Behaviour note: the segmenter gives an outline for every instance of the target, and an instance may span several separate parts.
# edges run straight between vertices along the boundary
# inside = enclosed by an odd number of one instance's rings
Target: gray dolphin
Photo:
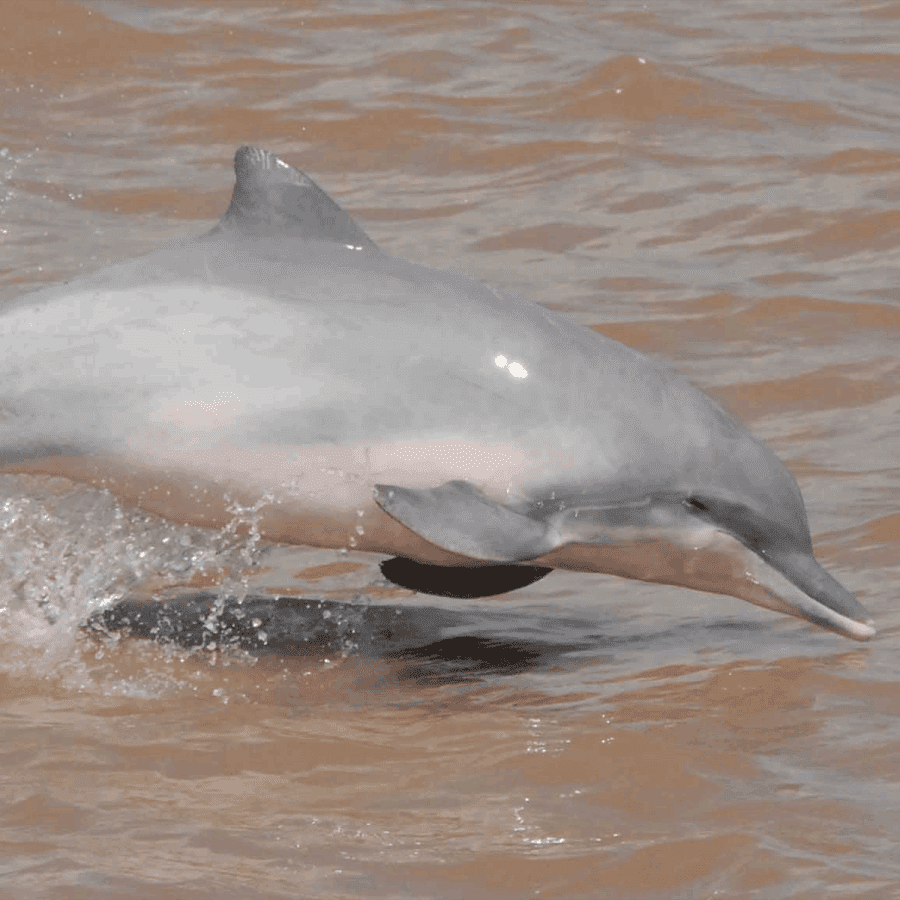
[[[528,566],[608,573],[739,597],[861,640],[875,634],[868,612],[815,561],[800,489],[776,456],[697,389],[663,365],[541,306],[505,296],[483,283],[388,256],[312,180],[271,153],[244,146],[235,157],[236,183],[229,210],[207,235],[171,243],[144,257],[17,299],[0,313],[0,471],[59,475],[95,486],[170,520],[210,527],[224,527],[239,509],[250,510],[261,535],[273,541],[392,554],[428,566]]]

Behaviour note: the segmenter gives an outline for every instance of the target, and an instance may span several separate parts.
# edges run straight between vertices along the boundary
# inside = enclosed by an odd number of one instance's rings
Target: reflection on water
[[[473,676],[508,675],[559,664],[568,653],[599,649],[594,643],[567,644],[544,637],[509,634],[514,628],[503,629],[502,616],[417,606],[360,606],[323,600],[277,597],[249,596],[232,603],[213,593],[205,592],[170,602],[161,599],[132,603],[124,601],[93,616],[86,625],[100,635],[143,637],[187,648],[199,647],[205,650],[319,659],[330,657],[382,658],[407,662],[396,676],[434,683],[473,680]],[[497,631],[495,635],[483,634],[491,624]]]
[[[775,446],[803,486],[820,560],[874,613],[880,636],[864,648],[734,600],[559,571],[496,598],[423,597],[384,580],[377,557],[265,546],[246,537],[246,521],[218,533],[173,526],[61,481],[0,478],[0,720],[3,726],[0,808],[0,896],[37,897],[703,897],[890,897],[900,893],[900,753],[898,505],[900,182],[897,3],[563,3],[295,5],[75,2],[5,7],[0,179],[0,295],[4,299],[153,247],[170,235],[201,231],[227,203],[234,148],[259,143],[304,168],[354,214],[383,249],[417,261],[453,267],[524,294],[674,364]]]

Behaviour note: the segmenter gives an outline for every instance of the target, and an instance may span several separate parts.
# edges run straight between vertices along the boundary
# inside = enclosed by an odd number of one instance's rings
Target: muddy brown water
[[[900,897],[900,4],[893,2],[431,2],[43,2],[2,5],[0,97],[0,294],[5,299],[154,247],[165,237],[204,230],[228,204],[234,148],[259,143],[306,170],[350,210],[385,250],[422,262],[457,268],[532,298],[675,365],[774,445],[803,486],[819,558],[873,612],[880,635],[862,646],[735,600],[563,572],[496,599],[462,600],[418,596],[383,583],[375,560],[357,554],[265,546],[240,532],[253,513],[236,511],[234,528],[215,534],[161,522],[63,482],[6,476],[0,486],[0,896],[14,898],[865,898]],[[135,625],[192,634],[196,647],[85,632],[87,619],[127,598]],[[181,587],[198,596],[152,620]]]

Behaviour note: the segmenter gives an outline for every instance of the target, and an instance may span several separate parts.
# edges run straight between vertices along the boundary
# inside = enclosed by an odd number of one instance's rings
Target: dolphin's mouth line
[[[814,624],[859,641],[867,641],[873,638],[877,633],[872,618],[866,622],[860,622],[832,612],[829,616],[820,618],[809,616],[808,620]]]
[[[869,612],[820,567],[811,554],[780,554],[763,556],[729,531],[709,523],[695,522],[692,527],[649,527],[644,524],[609,527],[610,518],[604,513],[601,531],[595,531],[597,520],[590,522],[588,516],[568,519],[571,540],[574,526],[584,529],[579,537],[529,562],[535,565],[548,565],[567,569],[596,571],[648,582],[676,585],[713,594],[737,597],[759,606],[802,619],[857,640],[868,640],[876,634]]]
[[[757,605],[797,617],[850,638],[863,641],[871,639],[876,633],[870,614],[855,598],[821,568],[810,554],[786,554],[776,559],[780,565],[776,567],[775,560],[761,556],[748,550],[746,580],[743,591],[736,591],[735,595]]]

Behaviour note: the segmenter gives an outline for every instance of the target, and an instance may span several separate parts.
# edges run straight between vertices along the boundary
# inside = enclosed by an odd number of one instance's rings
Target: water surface
[[[347,207],[386,252],[466,272],[532,298],[675,365],[775,447],[802,484],[819,558],[873,612],[880,636],[862,646],[734,600],[568,572],[492,600],[455,601],[414,595],[383,583],[375,560],[357,554],[266,546],[245,533],[253,512],[236,510],[233,527],[219,534],[168,524],[62,481],[0,478],[0,897],[31,898],[672,898],[900,897],[900,343],[900,5],[891,2],[447,3],[53,2],[3,7],[0,156],[0,299],[147,251],[169,236],[202,231],[227,207],[235,147],[258,143],[304,169]],[[128,599],[134,634],[116,639],[82,628],[90,617]],[[155,629],[190,637],[194,649],[138,637]],[[193,606],[152,617],[184,588],[196,595]]]

